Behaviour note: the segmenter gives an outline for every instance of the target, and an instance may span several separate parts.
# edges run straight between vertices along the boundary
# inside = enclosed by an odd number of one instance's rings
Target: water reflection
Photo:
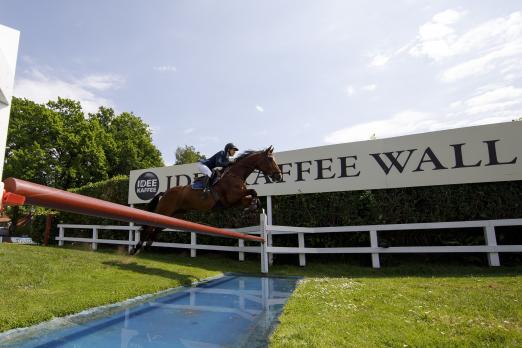
[[[266,346],[267,338],[286,302],[296,285],[297,278],[278,278],[235,276],[226,276],[201,285],[154,299],[140,305],[122,310],[110,316],[86,322],[64,329],[40,332],[40,336],[22,342],[18,341],[16,346],[33,347],[115,347],[130,348],[153,347],[219,347]]]

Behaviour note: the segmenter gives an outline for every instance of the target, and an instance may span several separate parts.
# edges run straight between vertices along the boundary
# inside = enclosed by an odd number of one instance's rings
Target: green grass
[[[322,264],[303,272],[306,276],[288,302],[280,319],[281,323],[271,338],[271,347],[516,347],[522,347],[522,267],[493,269],[467,266],[403,266],[377,270],[338,266],[329,269]]]
[[[57,317],[79,312],[88,308],[121,301],[133,297],[183,285],[188,285],[196,281],[226,272],[254,271],[258,263],[245,263],[233,262],[221,257],[192,259],[174,254],[144,254],[137,257],[128,257],[125,253],[103,252],[95,252],[64,248],[31,246],[0,243],[0,332],[19,327],[23,327]]]
[[[522,267],[495,268],[468,266],[403,265],[375,270],[370,268],[343,264],[314,264],[302,268],[285,265],[271,266],[270,273],[276,275],[300,275],[304,277],[280,318],[281,322],[271,338],[271,347],[339,347],[343,346],[364,347],[475,346],[522,347]],[[164,254],[144,253],[135,258],[111,251],[95,252],[73,249],[0,244],[0,332],[13,328],[26,326],[100,305],[117,302],[132,297],[190,283],[226,272],[258,273],[260,263],[253,261],[240,262],[222,256],[207,256],[192,258],[174,253]]]

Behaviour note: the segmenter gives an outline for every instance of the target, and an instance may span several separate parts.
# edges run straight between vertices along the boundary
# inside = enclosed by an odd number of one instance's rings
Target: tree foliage
[[[132,113],[124,112],[116,116],[112,109],[101,107],[97,113],[88,115],[91,122],[97,122],[105,130],[106,138],[104,139],[106,144],[104,148],[109,166],[108,173],[109,177],[120,175],[127,175],[131,170],[145,168],[164,166],[160,151],[152,144],[152,135],[148,125]]]
[[[11,112],[5,159],[4,177],[12,176],[49,186],[65,189],[81,186],[106,179],[119,174],[129,175],[129,170],[163,165],[160,152],[152,143],[151,133],[146,124],[138,117],[130,113],[115,114],[112,109],[101,107],[97,113],[86,117],[79,102],[67,99],[59,98],[44,105],[25,99],[13,98]]]
[[[193,163],[197,162],[202,159],[205,159],[206,157],[196,150],[194,146],[190,146],[186,145],[183,147],[177,147],[176,152],[176,160],[175,164],[177,165],[182,164],[186,164]]]

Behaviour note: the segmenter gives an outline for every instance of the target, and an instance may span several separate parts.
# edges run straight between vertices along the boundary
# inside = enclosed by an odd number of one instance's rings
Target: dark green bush
[[[522,218],[522,181],[484,183],[391,189],[293,195],[272,197],[273,211],[273,225],[304,226],[304,227],[412,223],[518,218]],[[446,245],[479,244],[483,243],[483,232],[475,229],[444,231],[409,231],[382,233],[379,239],[390,245]],[[188,220],[214,226],[232,228],[250,226],[259,224],[259,214],[245,215],[240,208],[207,212],[190,212],[183,217]],[[127,203],[128,178],[122,176],[76,189],[73,192],[122,204]],[[353,233],[349,234],[333,233],[307,236],[306,245],[310,247],[354,246],[369,245],[368,233]],[[80,224],[125,225],[125,223],[67,213],[59,213],[55,222]],[[237,240],[198,235],[198,243],[210,244],[237,245]],[[191,241],[189,234],[162,233],[157,238],[162,241],[185,242]],[[273,240],[276,245],[297,246],[296,236],[279,236]],[[104,238],[126,239],[126,232],[105,232]],[[522,244],[519,232],[514,238]],[[262,202],[266,207],[266,198],[262,198]],[[145,205],[137,208],[145,209]]]

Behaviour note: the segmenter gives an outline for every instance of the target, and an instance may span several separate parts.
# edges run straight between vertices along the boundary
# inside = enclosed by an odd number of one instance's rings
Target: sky
[[[241,150],[267,148],[270,144],[280,151],[508,121],[522,116],[522,5],[521,1],[427,1],[405,0],[388,1],[220,0],[183,1],[165,0],[136,1],[132,0],[0,0],[0,23],[21,31],[14,95],[43,103],[63,96],[81,101],[85,112],[95,112],[99,106],[109,106],[120,112],[129,111],[141,117],[151,128],[154,143],[162,153],[166,164],[174,163],[177,146],[191,145],[208,157],[223,148],[225,143],[234,142]]]

